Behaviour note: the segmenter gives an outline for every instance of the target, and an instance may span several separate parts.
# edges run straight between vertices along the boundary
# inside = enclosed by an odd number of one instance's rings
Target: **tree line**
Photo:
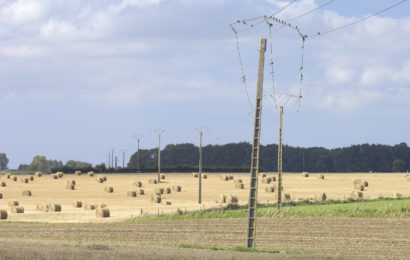
[[[377,144],[368,144],[354,145],[347,147],[332,149],[328,149],[321,147],[314,147],[306,148],[283,145],[283,170],[287,172],[299,172],[303,171],[314,172],[367,172],[371,171],[378,172],[401,172],[406,171],[410,165],[410,149],[405,142],[393,146]],[[244,142],[238,143],[231,143],[223,145],[208,145],[203,147],[203,167],[207,168],[227,168],[231,167],[249,169],[251,154],[251,144]],[[161,167],[169,168],[176,167],[190,167],[194,169],[198,167],[198,162],[199,158],[198,147],[192,144],[187,143],[183,144],[171,144],[166,146],[161,152]],[[270,171],[277,171],[277,156],[278,146],[275,144],[268,145],[261,145],[260,152],[260,166],[263,170]],[[158,149],[141,149],[139,156],[139,169],[155,169],[157,166],[157,157]],[[137,151],[131,157],[127,166],[134,169],[137,168]]]

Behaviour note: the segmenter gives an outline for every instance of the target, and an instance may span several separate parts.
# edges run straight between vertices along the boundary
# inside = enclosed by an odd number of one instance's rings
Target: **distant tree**
[[[401,159],[397,159],[393,161],[392,171],[395,172],[404,172],[406,167],[406,163],[402,160]]]
[[[50,168],[47,160],[45,156],[36,155],[33,159],[30,166],[30,170],[42,171],[43,172],[48,172]]]
[[[67,168],[75,170],[88,169],[92,168],[92,164],[90,163],[78,161],[70,160],[68,160],[65,165]]]
[[[105,163],[100,163],[102,164],[97,164],[95,167],[95,169],[99,172],[106,172],[107,170]]]
[[[9,160],[6,155],[5,153],[0,153],[0,170],[8,169],[8,164]]]

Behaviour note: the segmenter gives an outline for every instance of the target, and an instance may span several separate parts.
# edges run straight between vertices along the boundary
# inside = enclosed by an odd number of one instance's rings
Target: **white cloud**
[[[326,70],[326,77],[329,83],[334,84],[343,84],[350,83],[353,81],[354,77],[354,72],[352,69],[346,68],[335,67],[331,67]]]
[[[37,1],[27,0],[18,0],[8,5],[6,4],[0,7],[0,20],[5,23],[14,24],[20,24],[34,21],[38,19],[42,16],[44,9],[42,4]]]

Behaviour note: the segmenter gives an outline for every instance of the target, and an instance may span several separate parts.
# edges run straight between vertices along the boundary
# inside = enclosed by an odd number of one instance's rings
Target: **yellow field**
[[[52,179],[51,175],[45,175],[38,177],[26,184],[19,181],[22,176],[15,182],[2,176],[0,180],[6,182],[6,187],[0,187],[0,191],[3,195],[3,199],[0,199],[0,209],[7,209],[9,213],[8,221],[64,222],[98,222],[117,221],[146,214],[171,213],[178,209],[190,211],[213,207],[219,207],[218,199],[220,194],[229,194],[238,196],[240,204],[246,204],[249,193],[249,174],[233,174],[235,179],[241,178],[246,186],[243,190],[235,188],[233,181],[222,181],[218,174],[208,174],[208,178],[202,181],[203,200],[201,205],[198,204],[198,179],[189,174],[166,174],[166,178],[162,184],[148,184],[149,179],[156,178],[156,174],[106,174],[108,180],[103,183],[96,183],[97,176],[91,177],[86,175],[76,176],[66,174],[62,179]],[[301,174],[284,174],[283,181],[284,193],[290,193],[292,200],[319,196],[322,192],[326,193],[328,199],[348,199],[353,189],[353,180],[358,179],[369,181],[369,186],[364,192],[364,199],[374,199],[380,196],[387,197],[393,197],[397,192],[406,197],[410,197],[410,182],[406,181],[405,174],[390,173],[386,174],[364,174],[325,174],[325,180],[317,179],[317,174],[312,174],[307,178],[302,177]],[[80,200],[84,204],[89,203],[93,204],[101,202],[107,204],[111,214],[110,218],[96,218],[95,210],[87,211],[82,208],[74,208],[72,204],[73,200]],[[177,185],[183,186],[181,192],[161,195],[167,200],[171,201],[173,205],[165,205],[152,203],[149,196],[157,187],[170,187]],[[35,210],[37,203],[57,203],[62,205],[62,211],[57,213],[47,212],[39,212]],[[262,184],[259,180],[259,188],[258,199],[260,203],[273,202],[275,194],[265,192],[265,187],[273,184]],[[132,184],[137,180],[142,182],[146,194],[135,198],[127,197],[127,192],[137,189]],[[7,203],[12,200],[17,200],[25,210],[24,214],[11,214]],[[75,190],[66,190],[65,186],[68,179],[76,180]],[[22,197],[22,190],[29,190],[33,193],[31,197]],[[106,186],[114,187],[114,193],[103,192]]]

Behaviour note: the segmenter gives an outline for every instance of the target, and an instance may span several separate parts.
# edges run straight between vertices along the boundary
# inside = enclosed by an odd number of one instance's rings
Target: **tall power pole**
[[[283,106],[280,106],[279,125],[279,134],[278,153],[278,196],[277,205],[278,211],[281,211],[281,207],[282,189],[282,120],[283,110]]]
[[[111,158],[111,167],[114,167],[114,149],[112,149]]]
[[[198,178],[199,182],[198,197],[198,203],[201,204],[202,198],[202,182],[201,184],[202,176],[202,138],[203,134],[201,130],[200,134],[200,138],[199,153],[199,171]]]
[[[259,160],[260,139],[261,121],[262,104],[263,92],[263,82],[264,62],[266,47],[266,41],[265,37],[260,39],[259,56],[258,73],[257,86],[256,97],[255,112],[254,127],[252,147],[251,163],[250,180],[250,187],[248,215],[247,245],[248,248],[252,248],[255,246],[254,242],[256,234],[256,218],[257,196],[258,182]]]
[[[160,182],[160,173],[161,175],[160,166],[160,147],[161,135],[162,135],[164,131],[163,129],[159,129],[157,130],[158,138],[158,157],[157,155],[158,159],[158,182]]]
[[[109,151],[108,156],[108,161],[107,168],[110,168],[111,155]]]
[[[137,173],[140,173],[140,140],[144,137],[141,135],[134,135],[131,137],[134,137],[137,141],[137,150],[136,161],[136,165]]]
[[[115,156],[115,168],[116,170],[118,166],[117,162],[118,164],[118,158],[119,157]]]

